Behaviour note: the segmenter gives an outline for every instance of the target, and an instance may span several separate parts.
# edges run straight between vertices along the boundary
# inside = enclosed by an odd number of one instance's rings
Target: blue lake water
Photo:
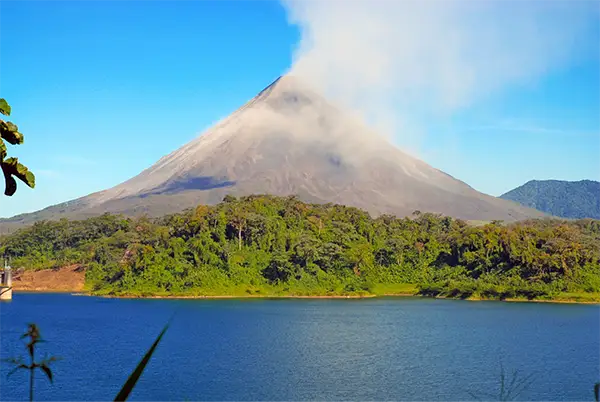
[[[501,363],[508,374],[519,369],[519,378],[530,376],[531,384],[517,400],[593,400],[593,384],[600,379],[600,308],[596,305],[478,302],[413,298],[386,298],[355,300],[293,299],[265,300],[143,300],[109,299],[61,294],[30,294],[16,293],[12,302],[0,304],[0,353],[2,358],[26,354],[20,337],[29,321],[37,323],[47,343],[40,345],[39,356],[45,352],[63,357],[54,366],[55,381],[52,385],[39,373],[34,385],[37,400],[112,400],[127,377],[168,320],[174,315],[172,324],[131,396],[130,400],[295,400],[475,400],[491,400],[499,389]],[[4,362],[0,368],[0,400],[25,400],[28,396],[26,371],[17,372],[7,379],[9,368]]]

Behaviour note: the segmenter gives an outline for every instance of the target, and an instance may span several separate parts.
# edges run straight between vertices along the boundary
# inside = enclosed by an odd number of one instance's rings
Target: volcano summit
[[[3,224],[26,224],[40,219],[83,218],[108,212],[132,215],[144,213],[154,216],[175,212],[200,204],[217,204],[228,194],[239,196],[252,194],[295,195],[305,201],[319,203],[336,203],[358,207],[374,214],[410,215],[415,210],[440,213],[463,219],[478,220],[498,219],[510,221],[543,215],[538,211],[478,192],[463,182],[401,151],[350,114],[333,105],[294,76],[287,75],[279,78],[239,109],[194,140],[168,155],[138,175],[112,188],[35,212],[3,220]]]

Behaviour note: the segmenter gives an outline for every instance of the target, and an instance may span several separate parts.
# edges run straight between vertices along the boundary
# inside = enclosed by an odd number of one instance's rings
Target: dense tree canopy
[[[587,218],[600,219],[600,182],[589,180],[572,181],[550,180],[533,180],[502,195],[500,198],[508,199],[529,207],[534,208],[558,217],[577,219]]]
[[[158,219],[141,218],[135,219],[109,215],[78,221],[39,222],[1,239],[0,252],[12,258],[13,266],[34,269],[49,268],[78,263],[87,266],[86,283],[91,291],[101,294],[183,294],[230,295],[259,294],[317,295],[382,293],[402,289],[400,285],[411,284],[423,294],[436,296],[501,298],[522,297],[531,298],[555,296],[562,292],[579,293],[600,293],[600,221],[533,220],[507,225],[495,222],[480,226],[472,226],[460,220],[428,213],[416,213],[410,218],[383,216],[373,218],[359,209],[337,205],[314,205],[301,202],[294,197],[250,196],[237,199],[229,196],[217,206],[204,206]]]

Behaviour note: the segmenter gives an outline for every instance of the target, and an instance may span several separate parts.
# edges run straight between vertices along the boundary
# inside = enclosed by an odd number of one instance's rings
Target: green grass
[[[417,284],[378,283],[371,286],[368,290],[360,289],[349,291],[343,287],[331,288],[318,288],[312,289],[298,285],[294,286],[284,285],[270,285],[252,286],[246,285],[230,286],[211,289],[201,288],[177,292],[159,292],[136,290],[117,292],[100,291],[91,293],[100,296],[135,297],[229,297],[233,298],[270,297],[327,297],[360,296],[365,297],[395,295],[419,295],[419,288]],[[600,293],[570,292],[564,292],[554,295],[544,295],[528,299],[527,297],[516,295],[511,295],[505,298],[490,294],[483,294],[479,291],[459,292],[449,292],[445,289],[439,294],[426,294],[424,296],[473,300],[540,301],[572,302],[587,303],[600,303]]]
[[[558,301],[563,301],[586,302],[592,302],[596,303],[596,302],[600,303],[600,293],[596,292],[595,293],[575,292],[562,292],[552,299]]]
[[[415,284],[405,284],[389,283],[387,284],[375,284],[372,289],[372,293],[379,296],[388,295],[416,295],[418,292],[418,286]]]
[[[349,290],[343,286],[331,287],[322,287],[314,288],[304,287],[299,284],[291,285],[271,285],[263,284],[259,286],[242,285],[213,288],[209,289],[205,288],[188,289],[180,292],[176,292],[133,290],[114,292],[103,290],[91,292],[93,295],[104,296],[131,297],[228,297],[237,298],[260,297],[323,297],[363,296],[364,297],[373,296],[396,295],[416,295],[418,291],[417,285],[413,284],[377,284],[373,285],[368,289],[361,289]]]
[[[586,303],[600,303],[600,293],[584,293],[566,292],[562,292],[554,296],[545,295],[531,299],[520,296],[503,299],[484,297],[478,294],[475,294],[466,300],[496,300],[534,302],[543,302]]]

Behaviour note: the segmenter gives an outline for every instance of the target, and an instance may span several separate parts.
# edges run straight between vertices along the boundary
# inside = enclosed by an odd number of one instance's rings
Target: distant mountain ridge
[[[543,216],[541,212],[479,192],[465,183],[403,152],[352,115],[334,105],[297,77],[285,74],[261,91],[247,103],[192,141],[158,160],[155,164],[134,177],[112,188],[35,212],[0,221],[1,227],[27,224],[44,219],[85,218],[109,212],[130,215],[146,214],[156,216],[172,213],[201,204],[215,205],[227,195],[240,196],[255,194],[269,194],[279,196],[296,195],[304,202],[341,204],[361,208],[372,214],[410,215],[415,210],[438,213],[467,220],[500,220],[511,221]]]
[[[537,209],[552,215],[565,218],[577,219],[586,218],[600,219],[600,182],[591,180],[570,181],[552,180],[531,180],[523,185],[512,190],[500,196],[500,198],[517,202],[525,206]]]

